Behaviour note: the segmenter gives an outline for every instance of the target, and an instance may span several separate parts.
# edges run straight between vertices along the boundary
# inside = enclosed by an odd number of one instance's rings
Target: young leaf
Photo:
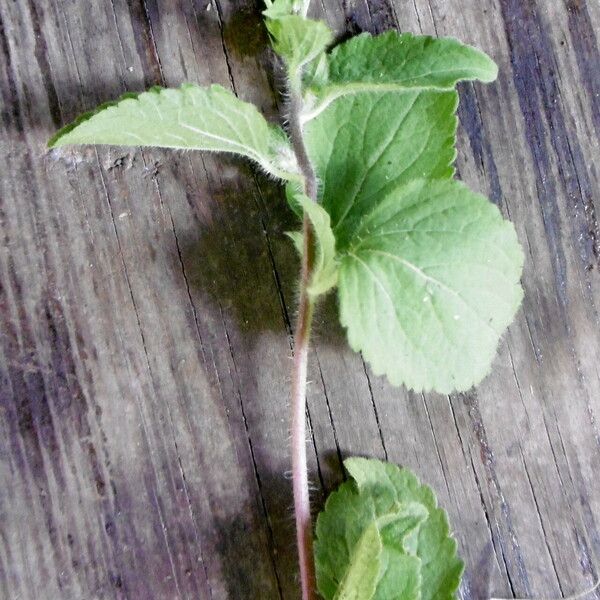
[[[62,129],[49,142],[49,148],[72,144],[104,144],[138,146],[151,146],[235,153],[248,157],[258,163],[266,172],[283,179],[295,179],[297,170],[296,162],[286,136],[280,128],[270,125],[253,105],[242,101],[218,84],[205,88],[190,84],[185,84],[176,89],[155,88],[139,94],[128,94],[118,101],[100,106],[95,111],[86,114]]]
[[[390,31],[374,37],[367,33],[356,36],[336,47],[330,54],[330,83],[340,84],[358,82],[385,83],[393,83],[403,87],[415,87],[451,89],[461,80],[479,80],[483,82],[493,82],[497,75],[497,66],[486,54],[475,48],[464,44],[453,38],[437,38]]]
[[[311,296],[317,296],[325,293],[337,284],[338,266],[336,261],[335,242],[335,237],[331,229],[329,214],[318,204],[303,194],[296,194],[295,199],[307,215],[312,223],[316,245],[316,252],[311,279],[308,286],[308,291]],[[297,248],[301,241],[292,234],[292,238]]]
[[[356,563],[363,536],[376,525],[381,543],[380,568],[375,589],[369,600],[447,600],[454,597],[462,571],[462,563],[456,556],[456,543],[450,538],[445,512],[437,507],[435,497],[429,488],[420,484],[414,475],[393,465],[374,460],[360,459],[347,459],[344,464],[354,480],[343,484],[328,498],[324,511],[318,516],[315,546],[315,556],[318,588],[325,600],[336,598],[348,572],[360,569]]]
[[[353,349],[362,351],[376,374],[385,374],[393,384],[404,384],[415,390],[435,390],[442,393],[467,389],[487,375],[500,336],[513,318],[522,298],[522,290],[519,284],[523,261],[523,255],[512,224],[504,220],[495,206],[457,181],[431,181],[416,180],[389,193],[369,211],[364,212],[340,261],[339,284],[340,314]]]
[[[456,554],[457,544],[450,535],[447,516],[444,510],[438,507],[434,492],[428,487],[420,483],[416,476],[407,469],[400,468],[393,464],[371,459],[357,458],[350,458],[343,463],[362,494],[369,494],[377,498],[379,507],[392,500],[397,503],[418,502],[425,506],[429,515],[419,528],[415,553],[421,560],[421,600],[451,600],[458,588],[463,570],[463,564]]]
[[[318,587],[325,600],[336,599],[342,588],[349,592],[349,581],[354,580],[350,574],[368,567],[359,563],[359,559],[364,561],[360,548],[364,536],[374,525],[377,529],[381,543],[381,550],[378,554],[379,568],[370,599],[379,600],[398,597],[402,600],[419,600],[421,581],[420,573],[421,563],[414,550],[410,551],[414,544],[408,539],[417,539],[418,529],[427,518],[429,512],[422,504],[411,502],[404,504],[390,502],[383,506],[379,505],[377,493],[358,493],[354,483],[348,482],[330,495],[324,511],[319,515],[317,522],[317,536],[315,544],[315,555]],[[402,594],[388,595],[391,589]]]
[[[416,36],[410,33],[399,34],[394,30],[374,37],[366,32],[340,44],[328,55],[328,82],[319,86],[313,83],[313,91],[318,97],[318,103],[304,119],[309,120],[335,99],[348,94],[391,91],[404,92],[411,90],[450,91],[460,80],[479,80],[486,83],[495,80],[498,67],[486,54],[453,38],[434,38],[427,36]]]
[[[272,38],[274,50],[287,62],[290,70],[299,69],[320,55],[333,38],[331,30],[324,22],[315,20],[306,19],[297,15],[285,15],[272,19],[266,19],[266,26]]]

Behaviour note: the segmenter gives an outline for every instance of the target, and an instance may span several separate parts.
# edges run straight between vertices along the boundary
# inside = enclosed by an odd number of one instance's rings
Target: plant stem
[[[304,290],[301,294],[294,348],[294,355],[292,381],[292,464],[294,504],[297,542],[303,600],[313,600],[315,596],[315,577],[313,553],[312,528],[309,493],[306,448],[306,391],[307,363],[310,331],[313,309],[313,303]]]
[[[302,595],[302,600],[315,600],[316,592],[311,512],[310,505],[306,448],[306,390],[308,351],[314,304],[313,300],[308,292],[308,287],[312,273],[314,260],[314,233],[309,218],[304,214],[303,225],[303,237],[304,243],[301,270],[299,308],[294,338],[294,352],[292,382],[292,422],[291,431],[293,487],[295,517]],[[302,100],[300,80],[298,73],[289,73],[290,92],[289,111],[289,134],[299,167],[304,179],[304,192],[313,201],[317,201],[317,191],[316,176],[305,147],[300,119]]]

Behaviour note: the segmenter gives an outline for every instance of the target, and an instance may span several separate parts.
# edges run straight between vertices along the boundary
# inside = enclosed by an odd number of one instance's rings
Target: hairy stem
[[[315,576],[313,555],[312,526],[309,493],[306,448],[306,390],[307,362],[310,330],[313,308],[313,302],[304,291],[301,295],[295,339],[292,384],[292,462],[294,503],[296,530],[302,593],[302,600],[313,600],[315,596]]]
[[[297,540],[302,593],[302,600],[314,600],[316,596],[315,571],[313,553],[312,526],[310,506],[306,449],[306,385],[309,342],[314,303],[308,292],[308,287],[312,273],[314,260],[314,233],[309,218],[305,214],[303,222],[303,236],[304,242],[301,271],[299,308],[294,338],[294,354],[292,380],[292,464],[294,504]],[[300,119],[302,104],[301,86],[298,75],[290,73],[289,134],[304,181],[304,193],[315,202],[317,198],[316,176],[305,147]]]

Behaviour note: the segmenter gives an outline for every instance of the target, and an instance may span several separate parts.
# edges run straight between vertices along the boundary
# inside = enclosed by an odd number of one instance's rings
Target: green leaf
[[[367,33],[354,37],[336,47],[328,56],[328,84],[314,85],[313,91],[318,97],[318,104],[305,115],[306,120],[314,117],[334,100],[342,96],[361,92],[425,90],[450,91],[460,80],[479,80],[485,82],[494,81],[497,75],[497,66],[486,54],[453,38],[434,38],[427,36],[417,36],[409,33],[399,34],[394,30],[374,37]]]
[[[185,84],[176,89],[155,88],[139,94],[128,94],[116,102],[105,104],[60,130],[49,142],[50,148],[73,144],[105,144],[135,146],[151,146],[235,153],[245,156],[258,163],[266,172],[283,179],[294,179],[298,177],[296,163],[289,143],[281,128],[270,125],[253,105],[242,101],[218,84],[205,88],[190,84]]]
[[[500,335],[512,320],[523,296],[519,282],[523,263],[523,256],[513,225],[503,219],[498,209],[482,196],[472,193],[460,182],[415,180],[390,192],[369,210],[365,209],[356,218],[351,240],[341,251],[339,278],[340,319],[347,330],[351,347],[363,353],[376,374],[386,374],[392,384],[402,384],[416,390],[435,390],[442,393],[469,389],[488,373]]]
[[[370,494],[378,498],[379,511],[391,500],[396,503],[420,503],[428,510],[428,517],[419,527],[415,553],[421,561],[421,600],[448,600],[453,598],[460,582],[464,565],[456,554],[457,546],[456,541],[451,537],[446,512],[437,506],[437,501],[434,492],[428,487],[420,483],[417,477],[407,469],[398,467],[393,464],[375,460],[355,457],[346,460],[344,464],[362,494]]]
[[[272,38],[274,50],[285,60],[291,70],[299,69],[322,54],[326,46],[330,44],[333,38],[332,32],[324,22],[305,18],[298,15],[283,15],[273,19],[266,19],[266,26]]]
[[[294,198],[310,219],[315,236],[316,248],[312,276],[307,289],[309,294],[314,297],[325,293],[337,284],[338,266],[336,261],[335,242],[335,237],[331,229],[329,214],[318,204],[303,194],[297,193]],[[297,248],[300,242],[296,236],[291,236]]]
[[[350,571],[358,570],[358,548],[365,535],[372,536],[373,525],[377,527],[382,550],[377,553],[380,567],[375,589],[371,596],[355,596],[372,600],[448,600],[454,596],[459,584],[463,566],[456,554],[456,543],[449,535],[446,513],[438,507],[434,494],[409,471],[381,461],[362,459],[348,459],[344,463],[353,480],[344,484],[328,498],[324,511],[318,517],[316,531],[315,556],[318,590],[326,600],[336,598]],[[372,566],[368,557],[369,565],[362,565],[365,570]]]
[[[406,505],[392,502],[384,506],[378,506],[377,494],[370,491],[366,494],[358,493],[355,483],[349,482],[330,495],[324,511],[319,515],[317,522],[317,535],[315,543],[315,554],[318,588],[325,599],[335,598],[347,579],[349,572],[361,568],[357,563],[357,548],[366,532],[373,525],[377,526],[382,545],[379,560],[380,566],[374,592],[368,597],[378,600],[389,598],[408,600],[419,600],[421,562],[415,552],[410,553],[405,547],[405,540],[413,537],[429,514],[423,505],[411,502]],[[390,590],[402,590],[402,596],[388,594]],[[397,529],[398,538],[393,536],[395,523],[403,523]]]
[[[305,125],[306,144],[320,181],[321,203],[331,216],[331,220],[340,248],[347,244],[362,215],[393,189],[416,178],[451,178],[455,172],[452,166],[456,153],[454,147],[457,122],[455,115],[458,99],[455,91],[437,93],[413,91],[405,94],[385,93],[370,93],[340,98],[316,118]]]
[[[375,593],[379,577],[381,556],[383,548],[378,526],[374,522],[365,529],[353,550],[348,567],[335,595],[335,600],[371,600]]]
[[[493,82],[497,76],[497,67],[493,60],[481,51],[452,38],[437,38],[389,31],[374,37],[367,33],[363,33],[337,46],[330,54],[330,83],[370,82],[375,83],[393,83],[403,87],[417,87],[451,89],[461,80],[479,80],[483,82]]]

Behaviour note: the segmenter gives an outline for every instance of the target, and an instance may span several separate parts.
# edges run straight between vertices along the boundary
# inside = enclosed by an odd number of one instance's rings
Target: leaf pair
[[[503,219],[497,208],[453,179],[457,120],[455,115],[458,99],[454,86],[461,79],[493,80],[498,69],[485,54],[451,39],[437,39],[390,32],[375,38],[365,33],[335,48],[326,58],[327,76],[320,75],[320,83],[307,90],[312,102],[304,116],[306,145],[321,183],[320,206],[330,216],[331,232],[315,227],[318,239],[335,237],[337,277],[331,275],[332,265],[327,268],[329,282],[337,282],[341,323],[347,328],[350,345],[365,356],[376,374],[386,374],[391,382],[419,390],[453,391],[465,390],[481,380],[489,370],[501,334],[513,318],[523,296],[519,281],[524,260],[513,226]]]
[[[345,466],[353,480],[344,484],[329,496],[324,510],[318,517],[316,530],[315,557],[318,589],[325,600],[451,600],[458,588],[464,564],[456,557],[456,542],[450,537],[446,513],[438,507],[433,492],[419,482],[413,474],[392,464],[359,458],[345,460]]]
[[[453,180],[458,97],[454,87],[459,80],[493,81],[498,69],[484,53],[456,41],[389,32],[376,37],[363,34],[324,52],[332,38],[325,24],[299,16],[294,0],[274,0],[265,11],[274,46],[284,59],[292,79],[302,81],[304,104],[302,115],[304,141],[320,183],[319,204],[311,203],[301,192],[303,180],[290,143],[282,128],[269,124],[255,108],[219,86],[204,88],[189,84],[175,90],[155,89],[105,105],[62,130],[50,142],[51,146],[82,143],[156,146],[231,152],[250,158],[271,175],[287,182],[292,205],[311,219],[317,240],[316,261],[309,292],[318,297],[337,285],[341,319],[353,350],[362,351],[376,374],[385,374],[393,384],[403,383],[416,390],[463,391],[481,380],[489,370],[499,337],[514,316],[523,294],[519,284],[523,258],[514,229],[487,200]]]

